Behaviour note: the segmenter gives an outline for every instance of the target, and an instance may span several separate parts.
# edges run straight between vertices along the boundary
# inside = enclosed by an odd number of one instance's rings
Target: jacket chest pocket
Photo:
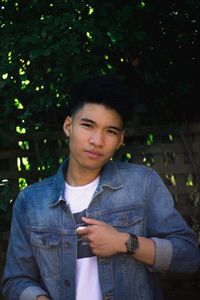
[[[61,235],[55,233],[45,232],[31,232],[30,237],[30,239],[33,251],[38,268],[40,272],[44,278],[49,278],[53,277],[57,274],[59,274],[60,269],[59,264],[60,266],[59,259],[59,254],[61,243]]]
[[[142,235],[143,234],[144,224],[145,219],[144,216],[144,207],[139,206],[141,207],[125,208],[118,210],[111,210],[106,212],[108,213],[103,214],[103,221],[109,224],[114,227],[120,231],[127,232],[138,235]]]

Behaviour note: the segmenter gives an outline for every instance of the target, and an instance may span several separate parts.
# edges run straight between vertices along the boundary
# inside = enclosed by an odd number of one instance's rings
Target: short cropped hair
[[[71,94],[71,98],[69,102],[69,111],[72,116],[79,110],[87,103],[100,104],[105,106],[116,111],[121,117],[124,125],[130,119],[136,104],[137,96],[132,93],[129,88],[124,85],[120,80],[112,75],[104,75],[91,78],[83,81],[79,84],[74,87]]]

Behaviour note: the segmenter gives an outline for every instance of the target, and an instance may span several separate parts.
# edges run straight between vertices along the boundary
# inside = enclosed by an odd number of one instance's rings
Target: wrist
[[[48,296],[44,295],[38,295],[36,298],[36,300],[50,300],[50,298]]]
[[[130,236],[130,234],[129,233],[121,232],[120,231],[121,236],[120,234],[120,239],[118,243],[119,249],[118,248],[118,253],[123,253],[124,255],[127,251],[126,243]]]

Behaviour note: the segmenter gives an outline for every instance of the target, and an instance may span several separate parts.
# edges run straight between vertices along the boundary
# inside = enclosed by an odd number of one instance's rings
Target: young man
[[[113,161],[111,159],[116,150],[122,145],[124,137],[124,121],[133,107],[134,101],[118,81],[108,76],[103,76],[83,82],[72,97],[71,106],[71,115],[65,119],[63,128],[66,135],[69,139],[70,156],[60,167],[56,175],[23,190],[15,202],[10,240],[3,281],[3,293],[7,300],[44,300],[48,299],[57,300],[101,300],[105,299],[125,300],[129,299],[140,300],[159,300],[163,299],[159,286],[158,276],[159,271],[190,272],[196,271],[200,263],[200,255],[194,233],[187,225],[173,206],[173,199],[157,173],[151,169],[143,166]]]

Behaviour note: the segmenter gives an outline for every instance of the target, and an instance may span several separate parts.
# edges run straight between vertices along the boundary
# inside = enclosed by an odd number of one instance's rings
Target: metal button
[[[47,239],[43,237],[42,240],[42,245],[46,245],[47,243]]]
[[[111,300],[111,297],[110,296],[106,296],[105,295],[104,300]]]
[[[64,243],[64,247],[65,249],[69,249],[70,248],[70,244],[66,241]]]
[[[63,208],[64,212],[67,212],[68,210],[68,208],[66,204],[64,204]]]
[[[100,263],[105,264],[106,264],[110,263],[110,259],[105,257],[99,257],[98,259]]]
[[[110,293],[104,296],[103,300],[113,300],[114,298],[113,294],[111,291]]]
[[[70,281],[66,279],[65,281],[64,279],[64,283],[66,287],[69,287],[70,285]]]

